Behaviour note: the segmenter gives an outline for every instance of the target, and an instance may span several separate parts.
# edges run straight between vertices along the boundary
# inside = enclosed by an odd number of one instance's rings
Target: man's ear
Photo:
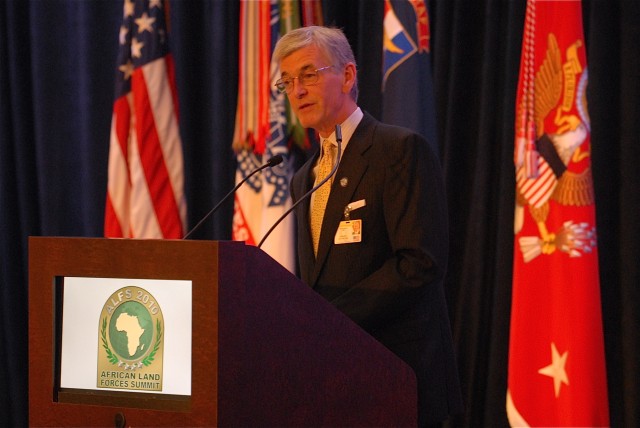
[[[342,93],[350,93],[352,88],[355,84],[356,78],[356,68],[354,63],[348,62],[345,67],[343,74],[343,78]]]

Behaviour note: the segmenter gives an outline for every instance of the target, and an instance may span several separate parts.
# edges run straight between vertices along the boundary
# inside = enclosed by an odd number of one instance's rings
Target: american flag
[[[183,156],[178,120],[178,104],[173,59],[169,51],[165,4],[160,0],[124,0],[123,19],[119,34],[119,50],[116,74],[115,93],[110,140],[108,183],[104,233],[106,237],[182,239],[186,226],[186,201],[184,193]]]

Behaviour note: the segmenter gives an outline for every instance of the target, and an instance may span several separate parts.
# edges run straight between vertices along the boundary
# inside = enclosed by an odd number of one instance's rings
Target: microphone
[[[254,170],[243,179],[228,193],[222,198],[218,204],[214,207],[181,239],[186,239],[194,233],[220,206],[224,202],[233,194],[237,191],[239,187],[255,174],[263,169],[279,165],[283,160],[283,156],[279,154],[270,158],[266,163]]]
[[[337,157],[335,164],[330,172],[323,180],[297,200],[272,226],[264,235],[257,247],[260,248],[267,238],[272,232],[301,202],[309,197],[333,176],[337,171],[341,158],[341,146],[342,140],[341,127],[339,124],[335,126],[335,131],[336,141],[338,146]]]

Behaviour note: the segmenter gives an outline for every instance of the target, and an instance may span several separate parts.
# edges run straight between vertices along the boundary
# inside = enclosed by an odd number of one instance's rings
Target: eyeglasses
[[[311,85],[317,83],[319,78],[319,72],[328,69],[334,66],[330,65],[313,70],[301,71],[297,77],[285,77],[278,80],[275,84],[276,87],[280,93],[288,93],[292,92],[294,79],[298,79],[299,84],[304,85]]]

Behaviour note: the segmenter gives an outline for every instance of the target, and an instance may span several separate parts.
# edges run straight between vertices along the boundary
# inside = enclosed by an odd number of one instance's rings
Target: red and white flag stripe
[[[165,47],[166,37],[161,3],[153,3],[154,11],[131,6],[125,2],[124,22],[121,31],[121,52],[117,88],[122,90],[114,102],[110,140],[107,198],[106,205],[104,235],[108,237],[143,238],[182,238],[186,227],[186,202],[184,190],[182,141],[179,132],[177,100],[173,59],[170,53],[159,50]],[[154,26],[136,34],[136,17],[148,13],[155,17]],[[152,37],[162,37],[161,48],[153,48]]]

